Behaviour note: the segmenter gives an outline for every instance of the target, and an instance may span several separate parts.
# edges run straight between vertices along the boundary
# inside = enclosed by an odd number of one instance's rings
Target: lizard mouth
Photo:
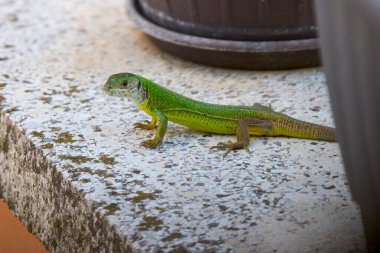
[[[106,94],[111,96],[118,97],[126,97],[127,95],[126,93],[125,95],[125,90],[121,89],[112,89],[105,87],[103,89]]]
[[[108,89],[105,85],[102,90],[104,90],[102,91],[109,95],[112,95],[110,89]]]
[[[106,83],[103,87],[102,89],[106,94],[110,95],[114,95],[114,91],[116,90],[112,89],[111,85],[108,83]]]

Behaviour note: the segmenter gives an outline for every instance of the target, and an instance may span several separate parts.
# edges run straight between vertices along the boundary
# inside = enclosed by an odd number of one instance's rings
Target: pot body
[[[151,21],[165,28],[178,32],[197,36],[217,39],[247,41],[266,41],[287,40],[306,39],[316,37],[316,28],[315,24],[312,0],[200,0],[140,0],[139,2],[141,11],[144,16]]]

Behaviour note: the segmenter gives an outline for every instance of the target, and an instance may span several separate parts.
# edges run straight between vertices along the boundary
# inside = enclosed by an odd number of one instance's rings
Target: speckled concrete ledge
[[[11,122],[3,112],[0,116],[0,163],[1,167],[0,188],[1,195],[5,197],[10,208],[15,211],[18,217],[22,219],[28,230],[38,235],[40,239],[53,251],[64,252],[100,252],[105,250],[109,252],[116,252],[129,248],[126,242],[99,212],[96,212],[96,206],[86,200],[83,193],[77,189],[66,179],[55,165],[46,158],[42,150],[35,147],[22,130]]]
[[[102,92],[101,87],[111,73],[128,71],[141,74],[176,91],[193,98],[211,102],[249,105],[254,103],[271,104],[275,110],[285,109],[287,114],[297,118],[327,125],[333,125],[324,76],[319,69],[278,72],[259,72],[216,69],[184,62],[158,51],[149,41],[125,16],[122,0],[109,2],[97,0],[49,1],[4,0],[0,4],[0,193],[24,224],[53,252],[185,252],[360,252],[365,250],[364,240],[359,210],[351,200],[337,144],[286,138],[259,138],[250,145],[251,152],[233,152],[224,160],[222,152],[209,151],[210,146],[234,137],[211,135],[190,130],[170,123],[165,144],[160,150],[147,150],[138,144],[153,133],[133,129],[133,123],[148,118],[126,100],[107,96]]]

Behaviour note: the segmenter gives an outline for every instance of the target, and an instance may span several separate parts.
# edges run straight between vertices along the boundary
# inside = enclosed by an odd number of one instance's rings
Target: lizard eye
[[[123,82],[122,85],[123,88],[127,88],[128,86],[128,81],[127,80]]]
[[[141,88],[141,82],[138,82],[137,87],[138,90],[142,89]]]

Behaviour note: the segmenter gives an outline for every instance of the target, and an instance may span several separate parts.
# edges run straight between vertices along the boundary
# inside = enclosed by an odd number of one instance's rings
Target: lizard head
[[[146,100],[146,91],[145,87],[138,76],[130,73],[119,73],[110,76],[106,83],[104,87],[104,91],[108,94],[113,96],[122,97],[126,97],[132,100],[133,103],[139,106]]]

